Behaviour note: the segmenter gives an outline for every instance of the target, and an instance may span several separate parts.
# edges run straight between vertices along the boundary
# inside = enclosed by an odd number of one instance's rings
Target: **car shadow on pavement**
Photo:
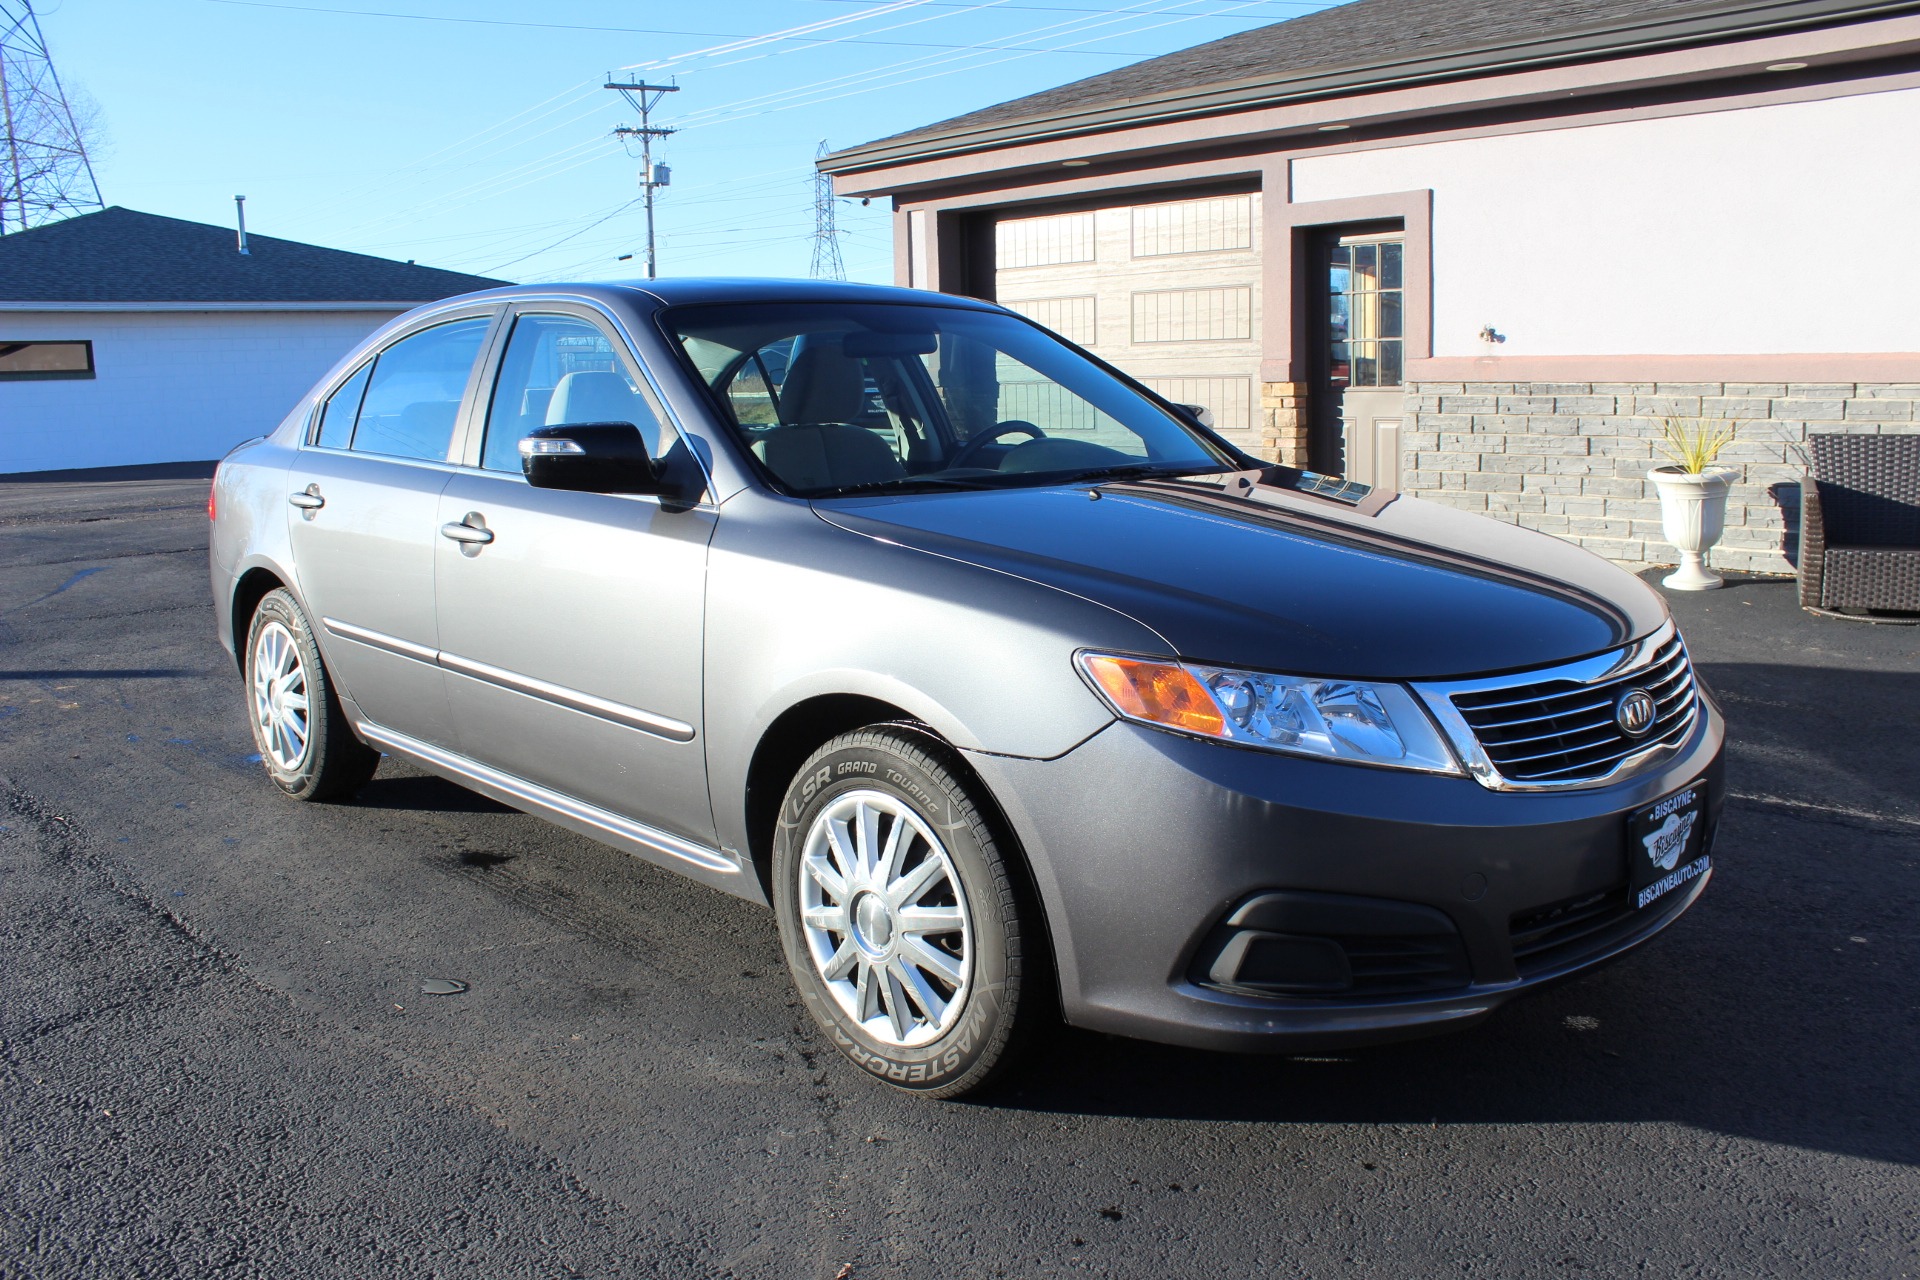
[[[383,762],[379,774],[356,793],[353,804],[363,807],[406,811],[485,814],[518,812],[509,806],[452,782],[433,775],[407,770],[390,760]]]
[[[1506,1007],[1475,1028],[1445,1037],[1300,1058],[1262,1058],[1195,1052],[1062,1030],[991,1104],[1050,1111],[1295,1124],[1382,1123],[1415,1125],[1676,1122],[1730,1135],[1905,1164],[1920,1164],[1920,876],[1920,677],[1906,672],[1703,661],[1702,674],[1723,699],[1730,725],[1728,804],[1716,845],[1716,875],[1699,904],[1666,933],[1614,964]]]

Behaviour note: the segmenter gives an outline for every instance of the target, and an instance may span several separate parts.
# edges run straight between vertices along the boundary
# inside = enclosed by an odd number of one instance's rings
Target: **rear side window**
[[[396,457],[445,461],[467,383],[491,321],[485,316],[435,326],[411,335],[383,351],[374,362],[351,441],[352,450]]]
[[[624,422],[639,428],[651,456],[659,456],[661,425],[621,349],[597,326],[585,320],[563,315],[525,314],[517,319],[499,370],[488,415],[481,465],[488,470],[520,473],[519,441],[533,430],[549,425]]]
[[[315,443],[322,447],[344,449],[350,445],[356,420],[372,366],[370,362],[363,366],[328,398],[323,409]]]

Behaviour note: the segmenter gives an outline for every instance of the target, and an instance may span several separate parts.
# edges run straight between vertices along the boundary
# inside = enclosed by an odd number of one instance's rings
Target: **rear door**
[[[652,455],[680,468],[697,487],[705,478],[673,432],[625,343],[593,311],[558,304],[521,304],[496,361],[482,427],[463,466],[439,496],[438,524],[459,536],[437,538],[438,644],[462,752],[505,772],[685,838],[709,844],[714,838],[702,744],[702,633],[707,547],[718,515],[710,502],[664,503],[658,497],[536,490],[523,479],[517,445],[526,432],[546,424],[623,421],[639,426]]]
[[[430,743],[453,745],[453,728],[442,675],[435,661],[434,581],[439,498],[454,470],[450,457],[496,311],[490,308],[443,317],[392,342],[330,392],[289,472],[289,519],[296,577],[333,675],[367,718]]]

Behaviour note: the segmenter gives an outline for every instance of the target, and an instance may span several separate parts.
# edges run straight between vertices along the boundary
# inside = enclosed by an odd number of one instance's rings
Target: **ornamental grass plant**
[[[1697,418],[1665,418],[1659,448],[1673,466],[1685,474],[1698,475],[1704,473],[1714,462],[1721,451],[1734,440],[1737,424],[1730,420]]]

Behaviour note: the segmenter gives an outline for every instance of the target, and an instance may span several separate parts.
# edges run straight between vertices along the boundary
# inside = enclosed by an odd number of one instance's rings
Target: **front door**
[[[535,426],[624,420],[639,426],[654,457],[672,437],[620,342],[588,316],[557,311],[518,314],[500,362],[479,452],[440,494],[436,584],[440,657],[462,753],[513,775],[702,844],[714,839],[702,740],[702,634],[706,556],[716,517],[711,506],[675,507],[652,497],[533,489],[522,477],[517,442]]]
[[[1401,429],[1404,421],[1404,281],[1402,232],[1396,231],[1328,234],[1322,245],[1316,352],[1315,438],[1312,449],[1314,467],[1391,492],[1399,489]]]
[[[451,744],[453,734],[441,673],[435,662],[436,636],[433,596],[439,501],[452,472],[449,455],[461,406],[492,319],[491,313],[442,322],[402,338],[342,382],[325,400],[313,438],[302,447],[288,473],[290,537],[298,585],[332,672],[366,718],[431,743]]]

